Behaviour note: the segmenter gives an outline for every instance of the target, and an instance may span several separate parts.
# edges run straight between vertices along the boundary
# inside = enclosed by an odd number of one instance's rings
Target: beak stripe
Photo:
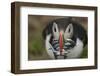
[[[63,47],[63,39],[61,31],[60,33],[59,41],[60,51],[61,56],[62,55]]]

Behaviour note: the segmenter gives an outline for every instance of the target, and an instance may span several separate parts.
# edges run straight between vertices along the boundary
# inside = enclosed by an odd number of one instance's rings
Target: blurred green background
[[[49,22],[55,19],[61,18],[65,18],[62,16],[51,16],[37,15],[28,15],[28,60],[48,60],[49,59],[50,61],[50,58],[47,53],[45,47],[45,42],[42,37],[42,32],[43,30]],[[85,29],[87,30],[88,26],[87,28],[88,20],[86,17],[73,17],[72,19],[75,21],[77,21],[82,24]],[[87,58],[88,53],[87,49],[87,45],[84,49],[83,54],[82,52],[81,58]]]

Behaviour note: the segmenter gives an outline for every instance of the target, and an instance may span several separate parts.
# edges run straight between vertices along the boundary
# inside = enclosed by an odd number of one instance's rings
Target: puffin
[[[50,57],[52,59],[69,59],[80,58],[81,55],[85,46],[87,45],[87,33],[83,26],[80,23],[73,20],[72,17],[67,17],[69,18],[61,18],[55,19],[49,22],[43,30],[42,35],[45,42],[45,46],[47,53]]]

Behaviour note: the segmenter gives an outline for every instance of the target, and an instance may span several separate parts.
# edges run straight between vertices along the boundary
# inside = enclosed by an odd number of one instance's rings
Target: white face
[[[53,36],[55,40],[59,40],[59,35],[61,31],[63,34],[61,35],[63,35],[65,40],[70,39],[72,37],[73,33],[73,25],[71,24],[68,25],[65,31],[64,33],[64,31],[62,32],[62,30],[60,31],[57,24],[54,22],[53,25],[52,30],[53,32]]]
[[[59,38],[59,33],[58,26],[54,21],[52,29],[53,33],[53,36],[55,40],[58,40]]]
[[[67,40],[65,39],[70,39],[72,37],[73,33],[73,25],[71,24],[69,24],[66,29],[64,35],[64,39]]]
[[[62,56],[62,55],[65,55],[69,53],[69,51],[68,50],[70,50],[71,48],[73,48],[72,46],[69,46],[69,45],[72,45],[73,44],[73,40],[71,39],[73,34],[73,25],[71,23],[67,25],[67,27],[65,28],[65,31],[63,29],[60,29],[60,28],[59,29],[57,23],[55,22],[53,23],[52,31],[53,31],[53,37],[54,37],[54,40],[57,40],[52,42],[53,46],[51,44],[52,49],[57,55]],[[67,46],[68,45],[68,46]]]

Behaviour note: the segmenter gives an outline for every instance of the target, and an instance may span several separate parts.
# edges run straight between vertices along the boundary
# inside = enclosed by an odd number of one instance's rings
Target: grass
[[[80,58],[87,58],[88,56],[88,49],[86,45],[85,48],[84,47],[83,52]]]
[[[43,41],[40,35],[38,34],[35,36],[34,37],[29,44],[29,49],[32,54],[33,52],[33,55],[37,55],[40,54],[38,55],[42,54],[43,50],[45,50],[44,46],[43,45]]]

